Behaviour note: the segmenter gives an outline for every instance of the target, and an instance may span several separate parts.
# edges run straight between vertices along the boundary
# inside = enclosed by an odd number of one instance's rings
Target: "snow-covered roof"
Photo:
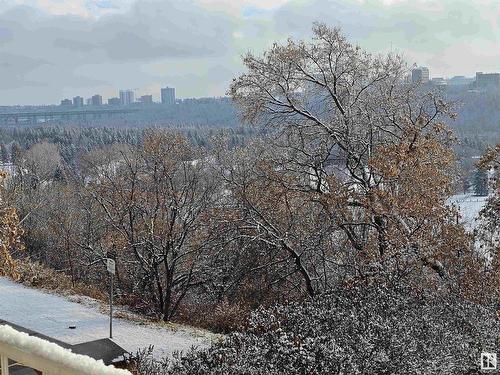
[[[32,358],[32,362],[28,364],[25,360],[21,361],[24,365],[38,369],[41,368],[34,367],[42,359],[50,363],[55,367],[62,368],[72,371],[76,374],[89,375],[131,375],[129,371],[115,368],[112,366],[107,366],[101,361],[97,361],[87,356],[72,353],[71,351],[55,344],[40,338],[31,336],[23,332],[19,332],[7,325],[2,325],[0,328],[0,352],[4,348],[10,348],[15,352],[20,352],[24,354],[24,358]],[[11,356],[7,351],[6,355]],[[19,361],[18,357],[14,359]]]

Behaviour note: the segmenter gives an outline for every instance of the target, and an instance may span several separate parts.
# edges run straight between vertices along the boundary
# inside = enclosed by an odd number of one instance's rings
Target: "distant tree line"
[[[133,127],[96,127],[56,126],[45,125],[34,127],[8,127],[0,128],[0,156],[3,162],[13,162],[23,150],[27,150],[37,143],[46,142],[55,144],[64,162],[74,167],[77,159],[83,154],[96,148],[117,143],[133,145],[139,144],[144,137],[145,129]],[[258,133],[256,129],[245,127],[222,129],[224,128],[194,127],[185,126],[178,129],[194,145],[203,146],[207,145],[210,138],[217,134],[225,133],[232,145],[243,145],[249,138]]]

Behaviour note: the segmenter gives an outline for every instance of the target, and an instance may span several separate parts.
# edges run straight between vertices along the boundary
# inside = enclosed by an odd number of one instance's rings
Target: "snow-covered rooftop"
[[[103,375],[131,375],[129,371],[115,368],[111,366],[107,366],[101,361],[97,361],[87,356],[76,354],[55,344],[37,337],[34,337],[22,332],[18,332],[8,325],[0,325],[0,344],[6,345],[14,350],[18,353],[24,354],[34,362],[28,363],[23,362],[24,365],[33,366],[39,365],[40,361],[46,361],[59,369],[64,368],[72,371],[71,373],[86,375],[92,375],[96,374]]]

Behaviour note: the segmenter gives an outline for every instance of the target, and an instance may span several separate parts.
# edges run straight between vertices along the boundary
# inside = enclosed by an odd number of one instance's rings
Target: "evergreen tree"
[[[0,146],[1,160],[4,163],[8,163],[10,158],[9,155],[9,153],[7,147],[3,142]]]
[[[483,170],[477,170],[474,177],[474,194],[477,196],[487,196],[488,194],[488,179],[487,172]]]
[[[12,145],[11,150],[11,159],[14,164],[17,164],[20,160],[22,152],[21,146],[16,142],[15,141]]]

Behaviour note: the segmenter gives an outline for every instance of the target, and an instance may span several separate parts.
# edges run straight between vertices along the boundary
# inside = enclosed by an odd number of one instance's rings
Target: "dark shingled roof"
[[[110,339],[105,337],[105,339],[101,339],[71,346],[71,350],[75,353],[89,356],[97,360],[102,360],[106,364],[111,364],[128,352],[126,351]]]

